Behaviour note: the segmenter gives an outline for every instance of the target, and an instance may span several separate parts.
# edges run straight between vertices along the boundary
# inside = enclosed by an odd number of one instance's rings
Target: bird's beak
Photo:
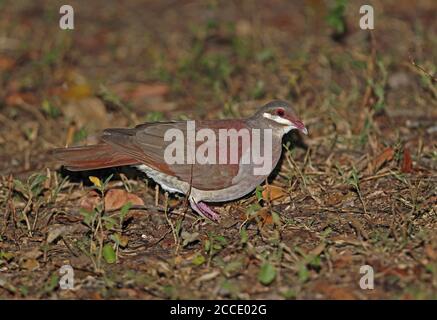
[[[303,133],[303,134],[308,135],[308,131],[303,122],[298,119],[289,119],[295,128]]]

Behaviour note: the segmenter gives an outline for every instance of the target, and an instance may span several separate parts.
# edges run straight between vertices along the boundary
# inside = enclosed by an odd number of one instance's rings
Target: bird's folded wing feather
[[[233,185],[237,183],[235,177],[238,173],[239,169],[239,164],[197,164],[197,160],[195,164],[168,164],[164,157],[164,153],[167,146],[174,141],[164,141],[165,133],[171,129],[177,129],[182,131],[185,138],[187,131],[187,123],[183,121],[179,122],[169,122],[153,123],[140,125],[133,129],[109,129],[105,130],[102,136],[103,141],[114,148],[118,152],[134,159],[154,169],[176,177],[181,180],[191,184],[195,188],[203,190],[216,190],[225,188]],[[229,129],[230,124],[229,120],[225,122],[221,121],[196,121],[196,131],[206,127],[215,131],[216,143],[218,147],[218,130],[222,128]],[[231,123],[231,127],[237,130],[245,127],[245,123],[240,120],[236,120]],[[239,152],[238,159],[241,159],[241,144],[239,144]],[[196,141],[196,148],[204,142],[202,141]],[[184,141],[184,153],[186,156],[186,141]]]

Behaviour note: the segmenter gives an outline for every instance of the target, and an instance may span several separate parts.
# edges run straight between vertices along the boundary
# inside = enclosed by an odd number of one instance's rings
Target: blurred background
[[[4,210],[0,243],[0,264],[11,287],[0,286],[0,293],[5,296],[28,297],[233,298],[407,298],[436,297],[437,281],[436,195],[435,190],[436,167],[437,93],[435,73],[437,68],[437,2],[432,0],[412,2],[405,0],[370,1],[322,0],[290,1],[141,1],[69,1],[74,10],[74,30],[61,30],[59,9],[65,1],[2,0],[0,6],[0,204]],[[88,189],[79,181],[62,185],[57,196],[50,200],[48,195],[65,176],[65,172],[53,181],[59,166],[51,162],[46,152],[52,148],[93,141],[93,136],[104,128],[133,126],[142,122],[176,119],[228,118],[248,116],[264,103],[274,98],[291,102],[309,130],[308,138],[291,137],[303,147],[290,150],[291,158],[280,166],[276,192],[281,195],[275,210],[281,214],[280,227],[262,206],[251,208],[257,196],[224,207],[223,215],[233,221],[250,210],[257,217],[242,241],[239,226],[228,224],[225,237],[223,226],[180,224],[185,232],[184,246],[173,240],[171,229],[165,219],[137,214],[123,232],[132,242],[116,253],[122,257],[117,265],[108,262],[112,283],[100,283],[100,274],[86,256],[57,240],[44,249],[49,224],[79,224],[70,208],[89,200]],[[74,293],[58,290],[51,275],[65,259],[80,266],[95,292],[84,287]],[[366,262],[378,267],[381,278],[375,291],[362,291],[358,286],[358,267]],[[361,30],[359,9],[365,3],[374,7],[374,30]],[[134,181],[129,191],[153,204],[154,190]],[[69,231],[70,246],[74,247],[78,238],[85,237],[86,247],[95,242],[84,229]],[[42,189],[31,197],[24,191],[36,186],[35,174],[44,174]],[[35,270],[42,271],[38,282],[28,274]],[[23,256],[19,253],[36,251],[42,254]],[[13,244],[24,241],[21,252]],[[140,264],[144,274],[135,278]],[[183,204],[181,199],[173,199],[175,206]],[[213,254],[210,247],[215,240],[217,247]],[[164,268],[162,258],[172,262]],[[31,278],[17,277],[22,271]],[[191,280],[208,275],[197,283]],[[124,286],[128,276],[132,286]],[[118,281],[123,289],[115,290]]]

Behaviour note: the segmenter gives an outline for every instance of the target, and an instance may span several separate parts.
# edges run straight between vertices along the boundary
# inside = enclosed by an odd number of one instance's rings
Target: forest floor
[[[433,0],[416,2],[393,0],[375,3],[375,30],[360,30],[360,2],[309,0],[296,3],[275,0],[265,1],[165,1],[75,1],[75,30],[59,29],[61,1],[0,1],[0,298],[161,299],[404,299],[437,298],[437,138],[437,89],[434,75],[437,70],[437,4]],[[308,128],[308,137],[292,133],[284,142],[283,160],[268,183],[240,200],[216,206],[222,221],[214,224],[192,213],[181,196],[167,196],[142,174],[128,168],[71,173],[52,161],[47,152],[53,148],[89,142],[104,128],[133,126],[142,122],[175,119],[216,119],[248,116],[267,101],[278,98],[290,101]],[[59,283],[66,282],[60,268],[67,265],[74,271],[74,288],[61,290]],[[361,289],[362,278],[371,276],[365,264],[373,268],[374,290]]]

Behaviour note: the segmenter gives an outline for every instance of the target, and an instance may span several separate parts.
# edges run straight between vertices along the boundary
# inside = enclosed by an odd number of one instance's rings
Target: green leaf
[[[236,272],[242,268],[243,264],[240,260],[234,260],[225,265],[224,269],[223,267],[223,272],[224,272],[226,276],[230,276],[232,273]]]
[[[81,128],[81,129],[75,132],[73,138],[73,142],[78,142],[84,140],[88,135],[86,128]]]
[[[272,283],[276,276],[276,270],[274,266],[268,262],[265,262],[261,267],[258,276],[258,280],[264,285],[268,285],[271,283]]]
[[[151,111],[146,115],[145,122],[155,122],[162,121],[164,118],[164,114],[162,112],[158,111]]]
[[[113,174],[110,174],[105,180],[103,184],[104,189],[105,189],[110,180],[113,178]]]
[[[61,113],[60,109],[59,109],[47,100],[45,98],[42,103],[42,109],[46,115],[47,113],[47,115],[52,118],[56,118],[61,115]]]
[[[261,50],[260,52],[256,54],[256,59],[260,62],[265,62],[274,58],[274,51],[273,53],[272,49],[269,48],[267,49]]]
[[[204,247],[205,248],[205,252],[209,252],[211,248],[211,241],[207,239],[205,242]]]
[[[256,214],[262,207],[261,206],[257,201],[256,203],[254,203],[248,206],[246,210],[247,215],[251,216],[252,215]]]
[[[241,244],[246,244],[248,240],[248,234],[246,229],[244,228],[243,227],[240,231],[240,238],[241,238],[240,240]]]
[[[124,220],[125,217],[129,211],[129,210],[132,206],[132,203],[130,202],[128,202],[124,204],[120,210],[120,224],[122,224]]]
[[[105,216],[103,216],[102,219],[105,223],[105,225],[106,229],[110,230],[114,228],[114,227],[117,223],[117,222],[114,218]]]
[[[306,265],[302,263],[299,267],[298,272],[298,276],[301,283],[306,282],[309,278],[309,271],[306,266]]]
[[[202,265],[206,260],[204,256],[200,254],[198,254],[192,259],[192,263],[197,266]]]
[[[83,221],[86,225],[90,227],[92,226],[92,222],[94,217],[94,213],[92,212],[90,212],[82,208],[82,209],[79,210],[80,213],[83,217]]]
[[[116,262],[116,255],[114,250],[111,244],[105,244],[103,248],[103,256],[105,260],[108,264],[112,264]]]
[[[117,234],[111,234],[109,238],[114,241],[117,245],[120,245],[121,241],[120,243],[120,236]]]
[[[14,258],[14,254],[10,252],[8,252],[0,251],[0,259],[3,259],[8,262],[12,260]]]
[[[274,212],[270,213],[272,214],[272,220],[275,225],[279,226],[281,225],[280,216],[279,217],[278,213]]]
[[[225,237],[220,235],[215,235],[214,238],[214,240],[218,241],[220,244],[225,246],[226,244],[227,246],[227,241]]]
[[[59,281],[59,277],[57,274],[53,274],[46,283],[44,287],[44,292],[48,293],[54,290],[58,285]]]
[[[257,186],[256,189],[256,196],[258,200],[259,203],[263,198],[262,194],[263,188],[262,186]]]
[[[295,299],[297,295],[295,291],[291,289],[288,289],[288,290],[281,292],[281,295],[286,299]]]
[[[26,187],[20,180],[14,179],[14,189],[19,192],[23,194],[25,196],[27,196],[27,189]]]
[[[42,174],[34,174],[36,175],[32,175],[29,180],[30,184],[30,188],[36,195],[40,192],[35,192],[40,186],[47,178],[47,176]]]
[[[345,0],[336,0],[334,5],[329,12],[328,16],[327,17],[327,21],[330,26],[334,28],[335,31],[339,33],[343,33],[345,30],[345,18],[344,18],[347,1]]]

